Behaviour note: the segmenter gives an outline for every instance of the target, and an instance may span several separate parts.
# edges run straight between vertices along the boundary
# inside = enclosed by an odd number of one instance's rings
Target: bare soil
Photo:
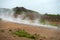
[[[13,23],[13,22],[4,21],[0,21],[0,40],[33,40],[35,39],[31,39],[23,37],[19,37],[15,35],[12,34],[9,30],[15,31],[16,30],[24,30],[29,33],[33,35],[36,34],[39,36],[37,39],[34,40],[60,40],[60,30],[51,29],[47,28],[34,26],[22,24]],[[2,33],[1,30],[4,30]],[[44,36],[46,38],[43,38]],[[42,35],[43,37],[41,37]]]

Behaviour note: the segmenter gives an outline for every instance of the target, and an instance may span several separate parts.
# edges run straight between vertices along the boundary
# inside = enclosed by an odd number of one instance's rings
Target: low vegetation
[[[43,18],[42,20],[41,18],[40,23],[45,24],[46,22]]]
[[[42,36],[38,34],[33,34],[33,35],[28,33],[24,30],[16,30],[18,31],[12,32],[15,36],[16,35],[20,37],[24,37],[36,40],[41,40],[46,39],[46,36]]]
[[[56,24],[50,23],[50,25],[54,26],[58,26],[58,24]]]
[[[2,29],[0,29],[0,32],[4,32],[4,30]]]
[[[20,37],[24,37],[28,38],[35,39],[34,35],[32,35],[28,33],[24,30],[19,30],[12,33]]]

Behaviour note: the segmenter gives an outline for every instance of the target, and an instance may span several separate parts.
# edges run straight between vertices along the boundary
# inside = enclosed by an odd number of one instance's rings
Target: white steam
[[[0,18],[2,18],[2,20],[6,20],[12,22],[24,24],[32,25],[36,26],[34,25],[38,26],[51,28],[56,28],[58,27],[53,27],[49,25],[44,25],[38,22],[40,21],[38,21],[39,19],[34,20],[34,22],[30,22],[32,21],[27,19],[29,18],[27,18],[23,20],[22,19],[24,15],[25,14],[20,15],[16,18],[14,18],[13,14],[14,16],[14,12],[11,10],[8,11],[0,10]]]

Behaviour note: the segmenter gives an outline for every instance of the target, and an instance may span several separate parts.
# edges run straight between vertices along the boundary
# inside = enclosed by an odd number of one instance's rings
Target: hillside
[[[21,19],[26,19],[27,18],[31,20],[41,19],[39,18],[41,18],[41,14],[38,13],[38,12],[31,10],[27,9],[23,7],[16,7],[12,9],[14,10],[14,16],[17,17],[19,16],[17,15],[24,15],[22,16],[23,18]]]
[[[20,22],[24,23],[23,22],[28,24],[29,23],[33,23],[35,26],[35,22],[37,24],[47,25],[51,26],[49,25],[54,26],[60,27],[60,15],[48,14],[43,14],[43,16],[41,12],[41,14],[35,11],[27,9],[28,8],[20,7],[16,7],[11,9],[4,8],[0,8],[0,18],[6,20],[16,22],[22,23]]]
[[[51,25],[60,27],[60,15],[58,13],[57,15],[53,14],[44,14],[46,15],[42,16],[42,20],[45,21],[45,20],[49,22],[50,25],[51,23]]]

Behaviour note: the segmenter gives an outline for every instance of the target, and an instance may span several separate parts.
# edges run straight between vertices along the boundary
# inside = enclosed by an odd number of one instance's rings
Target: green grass
[[[20,37],[24,37],[34,39],[35,38],[34,35],[32,35],[23,30],[19,30],[12,33]]]
[[[51,24],[49,25],[56,26],[57,26],[57,24]]]

